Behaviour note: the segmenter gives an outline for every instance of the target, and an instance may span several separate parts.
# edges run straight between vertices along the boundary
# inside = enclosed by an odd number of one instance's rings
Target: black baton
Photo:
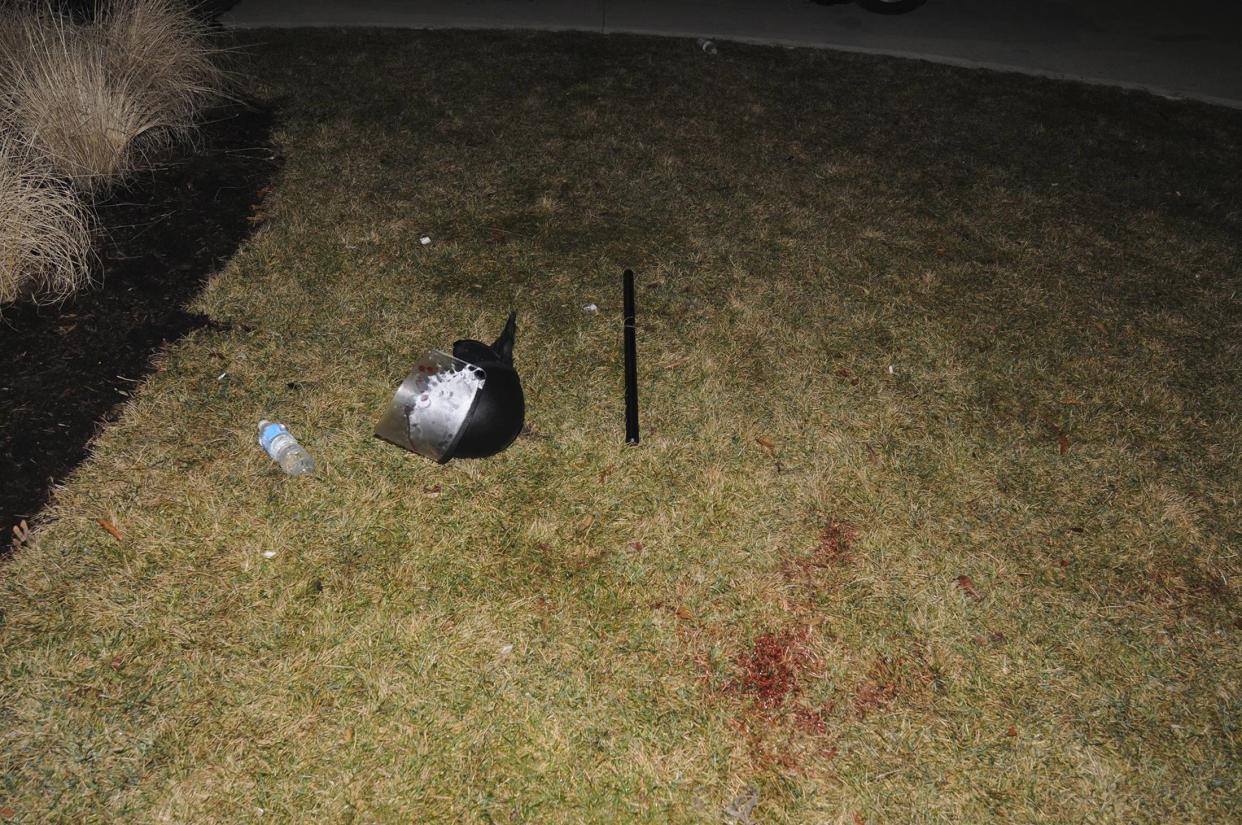
[[[634,278],[632,270],[626,269],[623,276],[624,324],[625,411],[626,443],[631,444],[639,444],[638,398],[636,354],[636,335]]]

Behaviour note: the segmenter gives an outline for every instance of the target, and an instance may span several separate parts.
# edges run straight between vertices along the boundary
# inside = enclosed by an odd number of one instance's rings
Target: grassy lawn
[[[1242,816],[1240,560],[1242,113],[1109,90],[864,56],[726,45],[713,57],[686,41],[578,35],[269,32],[251,41],[252,94],[277,108],[286,167],[260,213],[264,225],[193,305],[232,329],[199,331],[170,349],[56,500],[30,542],[0,562],[0,820],[431,822],[1223,822]],[[520,310],[516,354],[535,432],[495,459],[439,466],[370,437],[393,388],[421,350],[497,333],[510,305]],[[622,446],[620,270],[638,272],[644,443]],[[286,479],[254,443],[260,417],[284,419],[322,465],[313,479]]]

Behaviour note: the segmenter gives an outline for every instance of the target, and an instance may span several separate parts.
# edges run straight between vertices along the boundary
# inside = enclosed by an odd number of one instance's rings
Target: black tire
[[[867,10],[875,13],[891,15],[907,13],[923,5],[926,0],[856,0],[857,4]]]

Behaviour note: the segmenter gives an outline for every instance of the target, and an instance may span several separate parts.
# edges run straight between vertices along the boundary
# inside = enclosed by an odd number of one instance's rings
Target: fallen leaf
[[[438,497],[442,491],[442,486],[439,484],[435,484],[424,488],[423,493],[430,497]]]
[[[101,519],[96,519],[97,524],[113,536],[118,541],[122,541],[124,537],[120,530],[111,522],[108,520],[100,518]]]
[[[1068,452],[1070,445],[1068,438],[1063,428],[1046,416],[1041,415],[1040,418],[1054,433],[1057,437],[1057,441],[1060,454],[1064,455]]]
[[[17,813],[13,808],[6,806],[0,806],[0,817],[6,818],[11,818],[16,817]]]
[[[758,444],[770,453],[775,451],[775,444],[769,439],[760,435],[755,440]]]
[[[581,519],[577,526],[578,532],[585,532],[590,530],[594,523],[595,519],[594,515],[588,514]]]
[[[631,542],[628,546],[632,551],[639,552],[643,550],[644,546],[641,541],[637,541]]]
[[[694,617],[687,608],[683,606],[678,606],[675,610],[676,616],[684,621],[691,621]]]
[[[731,801],[724,811],[725,818],[741,825],[754,825],[754,821],[751,817],[752,812],[759,802],[759,791],[757,787],[751,786]]]
[[[1006,735],[1010,737],[1016,737],[1017,733],[1016,726],[1011,725],[1006,732]]]
[[[980,599],[981,595],[975,586],[970,576],[966,575],[959,575],[956,580],[957,584],[963,591],[966,595],[974,599]]]
[[[114,670],[120,670],[123,666],[125,661],[123,657],[118,654],[110,659],[109,666]]]

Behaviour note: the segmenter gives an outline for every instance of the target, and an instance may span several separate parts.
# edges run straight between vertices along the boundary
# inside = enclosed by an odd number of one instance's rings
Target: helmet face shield
[[[421,357],[396,391],[387,411],[376,427],[375,435],[398,446],[443,463],[451,458],[479,398],[479,393],[486,381],[486,372],[479,367],[440,351],[430,351]]]

